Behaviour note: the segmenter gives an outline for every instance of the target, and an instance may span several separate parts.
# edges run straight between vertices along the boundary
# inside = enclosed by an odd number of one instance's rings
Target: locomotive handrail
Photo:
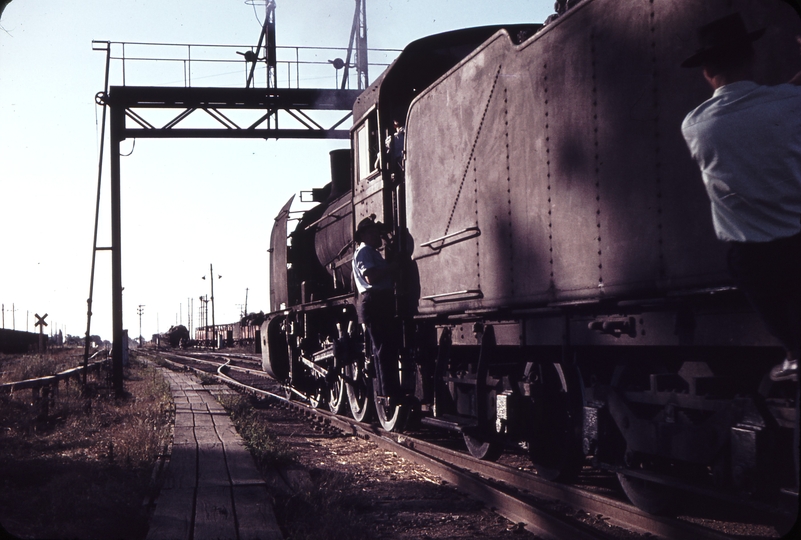
[[[480,236],[481,232],[478,226],[468,227],[461,230],[450,233],[438,238],[420,244],[420,247],[427,247],[435,251],[439,251],[446,246],[457,242],[446,243],[445,241],[452,238],[467,232],[475,232],[475,233],[459,239],[458,241],[462,241]],[[443,242],[442,245],[436,247],[432,245],[438,242]]]
[[[468,289],[470,290],[465,290],[442,293],[427,296],[420,298],[423,300],[430,300],[435,303],[439,302],[443,302],[465,300],[484,297],[481,289]]]
[[[331,212],[322,216],[322,217],[308,225],[304,230],[308,230],[322,221],[328,217],[332,217],[337,219],[341,219],[346,216],[337,215],[334,213],[338,211],[353,203],[350,201],[348,201],[336,208],[330,211]]]

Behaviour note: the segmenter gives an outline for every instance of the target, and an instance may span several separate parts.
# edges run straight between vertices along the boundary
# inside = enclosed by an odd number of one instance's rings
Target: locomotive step
[[[445,415],[438,417],[424,417],[420,419],[421,424],[441,429],[444,429],[461,433],[466,429],[471,428],[475,428],[479,425],[475,419],[464,418],[452,415]]]

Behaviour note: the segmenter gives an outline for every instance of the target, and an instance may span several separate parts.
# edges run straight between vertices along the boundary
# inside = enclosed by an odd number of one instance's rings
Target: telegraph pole
[[[215,343],[214,342],[213,348],[217,348],[216,341],[216,331],[217,331],[216,327],[214,305],[214,289],[213,284],[214,280],[213,275],[213,267],[210,262],[210,271],[211,295],[210,299],[212,308],[212,337]],[[222,276],[218,274],[218,279],[222,279]],[[202,279],[206,280],[205,276],[204,275]]]
[[[139,316],[139,327],[140,331],[139,338],[139,344],[141,348],[143,346],[142,325],[142,316],[144,312],[144,309],[145,305],[139,305],[137,308],[137,312]]]
[[[200,296],[199,299],[201,303],[200,308],[201,311],[200,316],[200,320],[204,327],[204,346],[208,346],[208,301],[209,303],[208,297]]]

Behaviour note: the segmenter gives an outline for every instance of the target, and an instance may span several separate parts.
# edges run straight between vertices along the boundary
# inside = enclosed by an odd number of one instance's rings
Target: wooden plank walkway
[[[166,370],[162,372],[169,381],[176,408],[173,446],[164,480],[150,524],[147,540],[254,540],[258,539],[273,540],[283,539],[275,518],[266,485],[225,410],[193,375]]]

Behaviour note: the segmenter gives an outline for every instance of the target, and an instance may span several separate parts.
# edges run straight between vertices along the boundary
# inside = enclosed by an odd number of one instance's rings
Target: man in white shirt
[[[379,389],[380,398],[398,402],[401,398],[398,365],[397,326],[394,321],[395,302],[393,284],[393,276],[396,270],[396,264],[389,264],[378,251],[383,244],[380,226],[371,217],[362,220],[357,226],[355,240],[359,242],[352,261],[354,279],[358,292],[357,310],[360,322],[364,324],[371,341],[373,354],[376,361],[376,373]]]
[[[772,380],[797,380],[801,327],[801,89],[801,72],[788,83],[770,87],[753,82],[753,42],[763,35],[764,29],[748,33],[740,15],[735,13],[699,28],[700,49],[683,63],[683,67],[703,67],[703,75],[715,92],[713,96],[687,115],[682,125],[682,132],[693,157],[699,165],[711,204],[713,223],[718,238],[730,244],[729,267],[735,281],[762,318],[770,332],[783,344],[787,355],[785,361],[771,370]]]

